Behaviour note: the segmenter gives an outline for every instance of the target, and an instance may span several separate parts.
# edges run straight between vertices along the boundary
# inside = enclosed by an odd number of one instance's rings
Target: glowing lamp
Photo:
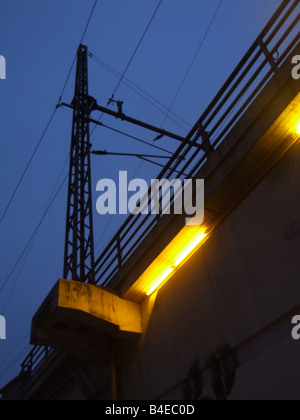
[[[176,272],[199,248],[207,236],[204,229],[198,226],[185,226],[179,233],[145,271],[138,280],[138,282],[146,295],[150,296],[161,288]]]
[[[296,126],[296,132],[299,136],[300,134],[300,120],[296,123],[295,128]]]

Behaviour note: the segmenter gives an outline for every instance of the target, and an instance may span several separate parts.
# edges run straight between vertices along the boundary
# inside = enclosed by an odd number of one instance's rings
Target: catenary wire
[[[162,128],[164,124],[169,115],[184,84],[191,70],[200,51],[204,44],[216,18],[220,10],[224,0],[220,0],[220,1],[214,14],[205,33],[203,38],[202,38],[195,54],[187,70],[181,83],[180,84],[178,89],[162,122],[161,126]],[[137,176],[143,166],[143,162],[142,161],[136,172],[135,176]],[[152,147],[150,146],[147,153],[150,153]]]
[[[19,364],[20,360],[22,360],[25,355],[26,355],[28,351],[29,345],[26,345],[20,353],[11,361],[7,367],[3,369],[4,370],[0,373],[0,377],[2,381],[10,372],[12,368],[18,364]]]
[[[166,120],[169,116],[181,90],[199,54],[199,53],[203,46],[211,29],[220,10],[224,0],[220,0],[216,10],[204,35],[191,62],[177,91],[168,109],[162,122],[161,127],[163,126]],[[100,243],[102,237],[106,232],[108,228],[112,222],[113,218],[111,218],[106,225],[105,228],[96,244],[96,249]],[[137,170],[134,176],[135,177],[137,176],[144,164],[144,162],[141,162],[137,169]],[[150,153],[153,145],[151,145],[146,153]]]
[[[160,0],[146,28],[131,57],[129,60],[128,64],[127,64],[123,73],[121,76],[119,81],[112,95],[113,99],[120,85],[135,57],[142,43],[152,24],[162,4],[163,0]]]
[[[152,144],[138,137],[131,135],[120,130],[114,128],[103,123],[98,123],[103,127],[109,130],[117,133],[122,135],[126,137],[134,140],[143,144],[148,145],[158,150],[162,151],[171,155],[173,155],[173,153],[166,149]]]
[[[142,44],[142,43],[146,36],[162,4],[163,0],[160,0],[144,31],[135,49],[126,66],[115,88],[111,97],[112,100],[115,96],[124,78],[136,55]],[[92,136],[97,127],[97,125],[96,124],[91,132]],[[98,121],[99,122],[102,120],[104,113],[102,113],[99,118]],[[108,107],[110,103],[110,99],[107,104],[107,108]]]
[[[122,82],[138,95],[146,101],[161,113],[165,114],[168,109],[168,107],[159,101],[150,94],[125,77],[124,76]],[[121,77],[121,74],[93,54],[89,52],[89,57],[93,59],[97,64],[103,68],[117,79]],[[176,120],[177,119],[186,125],[189,129],[192,128],[192,124],[189,123],[182,118],[177,114],[172,111],[168,112],[174,116],[172,118],[169,114],[167,117],[177,125],[184,130],[187,128]]]
[[[0,225],[1,225],[6,216],[11,205],[32,163],[45,137],[54,118],[58,108],[55,108],[50,117],[35,147],[31,156],[30,157],[28,162],[25,167],[24,171],[23,171],[19,180],[8,202],[0,219]],[[61,92],[59,96],[59,104],[61,101],[63,96],[70,78],[76,59],[76,54],[66,78],[66,79]],[[80,43],[82,43],[84,39],[88,29],[96,7],[98,0],[95,0],[93,7],[90,14],[82,36]]]
[[[46,125],[46,126],[40,138],[39,139],[37,144],[25,168],[13,192],[3,213],[0,220],[0,226],[3,221],[15,197],[18,191],[33,160],[45,136],[53,120],[57,110],[55,109],[52,113],[50,118]]]
[[[24,259],[20,270],[16,278],[11,291],[4,306],[2,313],[5,315],[6,311],[14,292],[16,288],[22,273],[35,241],[39,231],[39,229],[35,230],[31,240],[27,243]],[[64,163],[62,168],[57,179],[57,181],[50,196],[46,209],[50,206],[53,199],[56,195],[56,192],[68,162],[70,154],[68,154],[67,158]]]
[[[62,90],[61,94],[59,98],[59,104],[61,103],[62,99],[72,73],[74,65],[75,65],[77,56],[77,52],[76,52],[73,59],[72,63]],[[93,7],[90,14],[86,25],[82,36],[80,42],[80,44],[82,44],[84,40],[86,34],[90,24],[96,7],[98,2],[98,0],[95,0]]]
[[[181,90],[187,79],[199,53],[203,46],[212,27],[219,12],[224,1],[225,0],[220,0],[220,2],[214,14],[206,31],[204,35],[190,64],[184,76],[182,81],[179,86],[173,99],[162,123],[162,125],[164,124],[178,97]]]
[[[3,291],[13,274],[18,265],[26,252],[35,235],[38,231],[43,222],[55,201],[63,187],[68,178],[69,174],[67,174],[60,186],[58,190],[43,214],[33,233],[24,248],[17,260],[17,261],[11,270],[9,274],[0,289],[0,294]]]
[[[36,155],[54,118],[58,108],[56,107],[52,113],[40,138],[18,182],[11,196],[0,220],[0,226],[3,221],[18,191],[33,160]],[[16,282],[17,283],[20,275],[28,257],[40,227],[43,221],[53,204],[67,179],[68,175],[67,175],[58,190],[50,201],[47,209],[30,239],[10,274],[6,280],[0,292],[2,291],[24,255],[27,251],[24,261]],[[58,104],[61,102],[69,81],[76,61],[76,53],[72,63],[59,97]],[[90,14],[82,36],[80,42],[82,44],[88,29],[98,2],[98,0],[95,0],[93,7]],[[1,377],[7,374],[12,366],[16,364],[27,351],[28,346],[26,346],[13,362],[1,373]],[[15,284],[7,302],[6,305],[7,306],[17,284]]]

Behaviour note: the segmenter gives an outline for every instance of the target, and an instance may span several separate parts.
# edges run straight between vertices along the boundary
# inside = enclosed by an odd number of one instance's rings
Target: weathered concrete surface
[[[229,353],[235,380],[227,398],[241,399],[264,394],[274,399],[277,395],[287,396],[289,390],[292,396],[300,398],[298,383],[300,372],[299,358],[294,356],[299,353],[299,343],[292,340],[291,336],[293,315],[300,314],[299,300],[300,292],[299,274],[300,270],[300,196],[299,192],[300,178],[300,142],[298,141],[246,198],[215,231],[203,246],[159,292],[147,333],[140,354],[123,373],[123,399],[159,398],[183,398],[188,377],[198,362],[197,378],[203,382],[203,397],[208,394],[211,398],[216,398],[211,385],[214,380],[214,366],[213,359],[219,351]],[[225,373],[219,372],[219,381],[225,381]],[[249,375],[254,389],[249,393]],[[261,384],[259,378],[269,375]],[[282,349],[281,354],[275,348]]]
[[[268,84],[215,152],[212,153],[206,163],[199,171],[197,178],[205,180],[205,207],[210,210],[205,211],[205,221],[204,225],[210,233],[220,224],[253,189],[286,152],[297,142],[297,136],[291,124],[295,112],[299,107],[300,100],[299,91],[299,82],[294,80],[291,76],[291,57],[273,79]],[[154,230],[145,239],[133,255],[110,283],[109,287],[117,289],[123,298],[142,302],[144,296],[135,291],[134,284],[144,271],[171,241],[184,225],[184,216],[167,216],[162,218]],[[296,55],[296,49],[290,56]]]
[[[39,344],[48,345],[66,351],[75,356],[86,358],[109,359],[110,353],[109,349],[111,337],[118,339],[132,339],[142,334],[142,321],[140,305],[136,303],[127,301],[101,288],[92,285],[60,279],[33,319],[31,340],[33,344]]]

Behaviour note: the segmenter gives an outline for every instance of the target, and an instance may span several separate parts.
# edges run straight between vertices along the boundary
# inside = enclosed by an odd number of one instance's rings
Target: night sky
[[[159,110],[122,82],[114,98],[124,101],[124,113],[185,136],[254,41],[281,2],[276,0],[207,0],[164,0],[126,74],[126,78],[155,99]],[[1,122],[0,163],[1,189],[0,218],[57,103],[95,0],[11,0],[1,2],[0,27],[0,52],[7,60],[7,80],[0,80],[0,118]],[[71,134],[72,110],[59,108],[0,227],[0,315],[5,315],[7,322],[7,341],[0,341],[0,388],[18,373],[20,364],[30,350],[29,342],[31,319],[63,271],[65,223],[67,188],[66,182],[34,239],[7,282],[8,277],[41,218],[54,192],[68,173],[67,163]],[[116,72],[122,74],[159,2],[158,0],[99,0],[84,40],[91,53]],[[96,183],[103,178],[118,179],[119,170],[127,170],[131,178],[139,177],[148,181],[159,173],[160,169],[151,164],[140,162],[137,158],[106,157],[94,156],[92,160],[93,192],[96,258],[116,232],[124,218],[120,216],[99,216],[96,212]],[[89,93],[97,99],[98,103],[105,106],[118,84],[118,79],[97,62],[89,59]],[[102,128],[97,128],[92,135],[93,149],[105,149],[112,152],[149,153],[149,147]],[[106,116],[102,122],[151,142],[156,135]],[[74,67],[62,99],[68,103],[74,98]],[[166,121],[165,116],[201,43],[201,48],[181,89]],[[172,152],[178,147],[178,142],[164,138],[158,145]],[[204,37],[210,25],[210,29],[203,43]],[[215,13],[222,4],[214,20]]]

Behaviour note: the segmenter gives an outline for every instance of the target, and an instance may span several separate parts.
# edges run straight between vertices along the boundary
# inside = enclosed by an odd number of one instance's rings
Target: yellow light
[[[147,293],[148,296],[152,295],[158,288],[162,287],[174,270],[173,268],[170,268],[166,270],[156,281],[152,287]]]
[[[203,228],[196,226],[185,226],[180,232],[169,244],[164,250],[153,262],[146,270],[138,280],[134,288],[136,292],[142,289],[149,296],[151,295],[162,287],[200,246],[201,244],[207,236]]]
[[[200,232],[199,236],[196,238],[194,242],[187,245],[182,252],[182,253],[178,259],[174,264],[174,267],[178,267],[182,263],[189,257],[190,257],[194,250],[195,251],[196,250],[198,245],[204,240],[207,235],[206,233],[202,232]]]
[[[300,120],[296,123],[295,127],[296,125],[296,132],[299,136],[300,134]]]

